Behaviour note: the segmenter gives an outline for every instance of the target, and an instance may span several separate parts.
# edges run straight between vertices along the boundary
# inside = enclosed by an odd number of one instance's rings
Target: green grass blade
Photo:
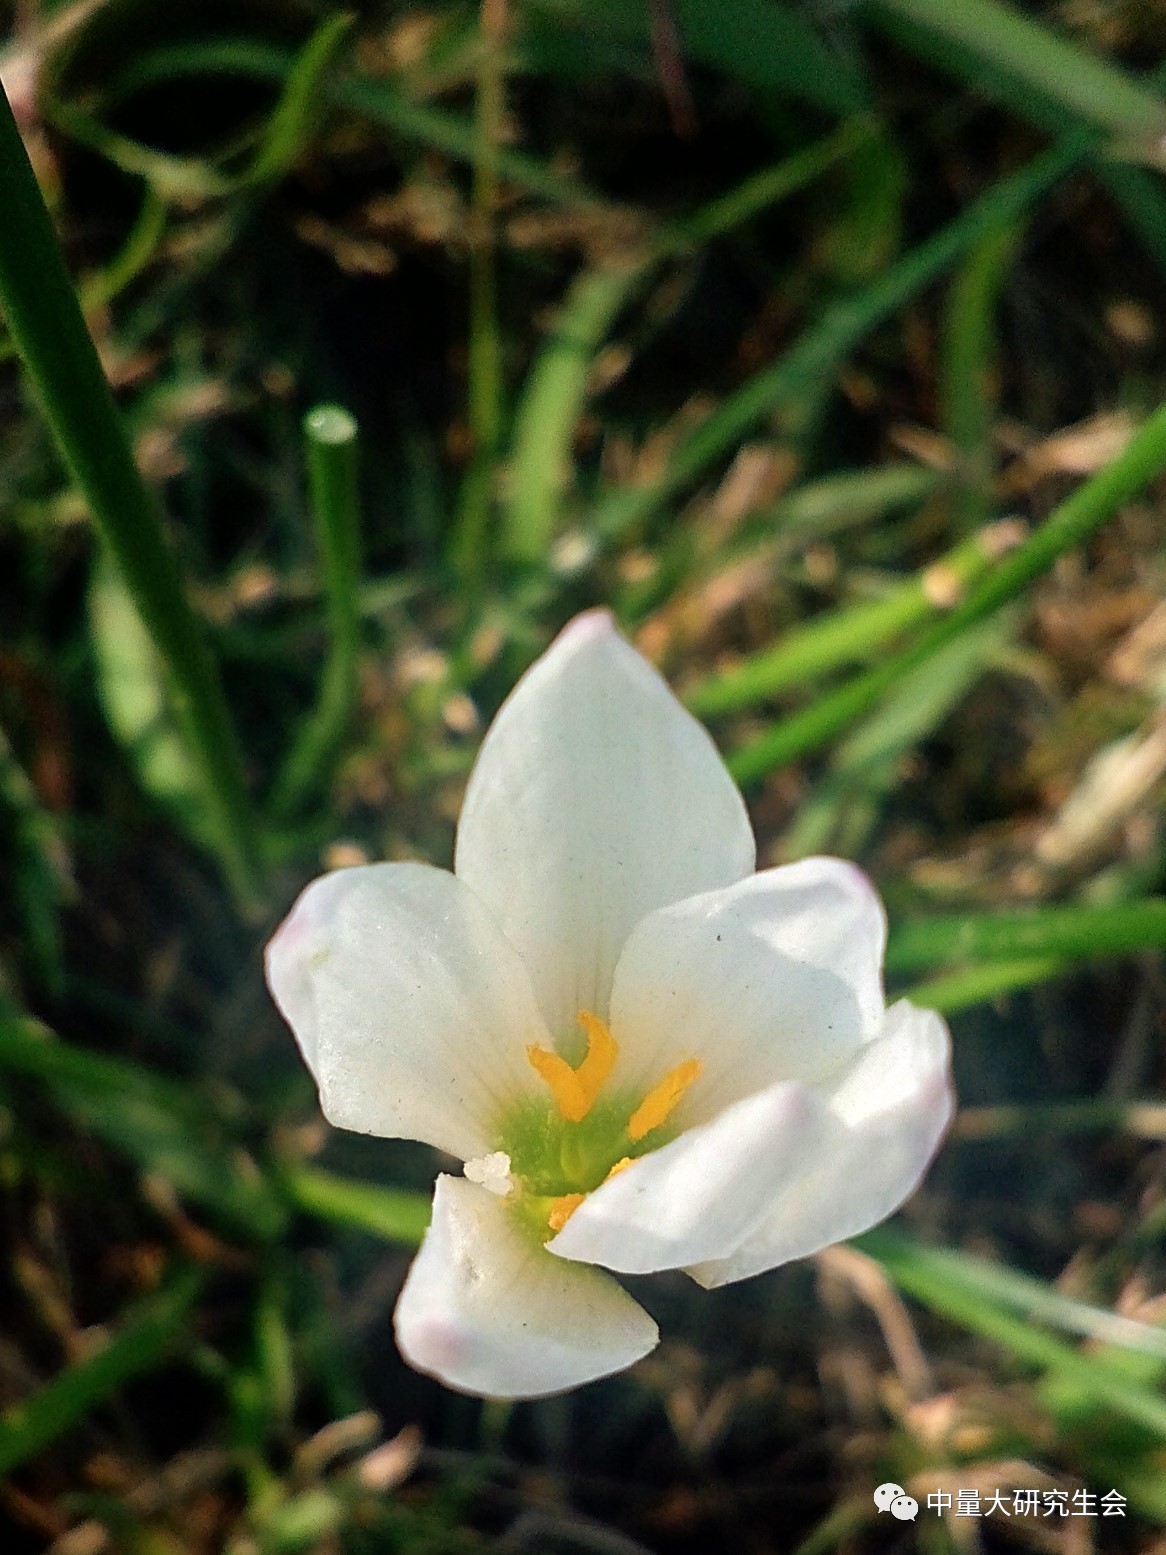
[[[206,1280],[201,1270],[183,1270],[161,1291],[145,1300],[125,1318],[118,1330],[93,1353],[69,1365],[41,1389],[0,1416],[0,1475],[7,1475],[47,1447],[130,1380],[153,1369],[187,1332],[190,1312]]]
[[[860,120],[770,168],[764,169],[685,219],[668,224],[649,238],[641,249],[578,275],[567,294],[557,325],[529,373],[516,413],[509,477],[510,495],[504,516],[504,544],[510,559],[519,564],[533,565],[545,557],[557,525],[559,500],[570,470],[572,442],[585,404],[588,380],[596,355],[622,310],[663,262],[729,231],[807,185],[855,149],[867,133]]]
[[[933,916],[898,923],[891,934],[885,964],[889,973],[913,972],[955,962],[977,963],[1007,956],[1060,956],[1077,960],[1097,956],[1127,956],[1143,950],[1166,948],[1166,898],[1157,897],[1135,902],[1101,906],[1075,905],[1046,907],[1027,911]]]
[[[242,1153],[220,1121],[191,1088],[156,1075],[138,1065],[90,1052],[61,1042],[33,1021],[4,1015],[0,1019],[0,1071],[27,1076],[47,1086],[60,1107],[78,1123],[153,1174],[167,1181],[180,1195],[209,1209],[226,1228],[264,1241],[279,1236],[284,1226],[283,1206],[265,1178]]]
[[[196,40],[180,45],[145,51],[120,71],[109,87],[112,98],[174,81],[207,75],[235,75],[282,84],[294,68],[295,54],[258,39],[236,35]],[[324,79],[324,95],[337,107],[359,115],[396,134],[471,165],[476,153],[476,134],[472,120],[413,100],[387,82],[355,74]],[[502,146],[497,151],[497,171],[508,183],[557,205],[583,210],[608,211],[614,204],[579,180],[557,173],[534,156]]]
[[[254,185],[276,181],[291,167],[306,145],[313,131],[327,73],[354,21],[352,13],[336,12],[320,23],[291,65],[278,102],[265,127],[262,142],[245,176],[244,182]]]
[[[350,723],[357,692],[360,637],[359,596],[361,572],[361,530],[358,482],[358,428],[355,419],[342,407],[326,405],[310,410],[304,422],[311,506],[319,547],[331,637],[318,703],[293,747],[272,798],[272,814],[282,819],[294,813],[316,788],[324,784]]]
[[[289,1200],[298,1209],[319,1219],[367,1232],[381,1239],[410,1246],[419,1244],[430,1222],[431,1202],[429,1197],[408,1190],[390,1188],[342,1178],[316,1168],[288,1164],[281,1171],[281,1182]]]
[[[748,783],[826,743],[868,710],[906,674],[974,624],[1014,598],[1062,555],[1085,541],[1166,467],[1166,408],[1164,404],[1144,423],[1121,455],[1067,498],[1035,533],[969,592],[965,600],[909,648],[778,725],[773,731],[737,751],[728,764],[739,782]]]
[[[1156,92],[1084,46],[1054,32],[1019,11],[993,0],[896,0],[874,0],[866,9],[904,19],[948,41],[970,64],[979,59],[1004,71],[1010,78],[1035,89],[1082,120],[1150,160],[1160,157],[1163,138],[1166,134],[1166,104]]]
[[[878,600],[838,609],[788,634],[774,646],[751,655],[733,669],[717,673],[687,689],[684,701],[701,718],[749,709],[792,688],[804,686],[845,665],[869,661],[892,640],[925,623],[943,617],[949,608],[941,602],[953,590],[958,594],[987,575],[1001,554],[996,535],[991,530],[965,542]]]
[[[980,966],[934,978],[902,990],[902,995],[920,1007],[931,1008],[945,1014],[952,1014],[964,1009],[991,1002],[1010,993],[1055,979],[1064,973],[1071,964],[1061,957],[1029,957],[993,961]]]
[[[841,744],[782,838],[783,856],[792,859],[826,851],[856,858],[866,845],[883,806],[897,784],[905,755],[933,733],[977,682],[1011,629],[1010,624],[992,619],[964,633],[903,679],[876,710]]]
[[[1078,1350],[1039,1328],[1018,1310],[1018,1278],[986,1281],[979,1260],[971,1261],[963,1254],[936,1252],[881,1229],[858,1238],[855,1245],[877,1260],[898,1288],[954,1322],[1003,1346],[1020,1360],[1075,1385],[1098,1406],[1105,1406],[1166,1440],[1166,1400],[1156,1390],[1133,1378],[1104,1356]],[[1041,1305],[1046,1319],[1051,1309],[1065,1313],[1049,1292]],[[1026,1281],[1024,1285],[1030,1310],[1033,1298]],[[1001,1290],[1008,1288],[1008,1301],[1001,1300]]]
[[[592,515],[592,526],[602,538],[612,539],[636,528],[657,515],[671,499],[703,474],[709,465],[732,449],[760,420],[820,389],[822,378],[833,373],[864,337],[918,292],[938,278],[973,245],[1002,224],[1018,219],[1042,196],[1088,156],[1090,137],[1077,135],[1048,151],[1011,178],[999,182],[966,211],[857,293],[834,304],[778,362],[753,377],[732,395],[693,433],[679,445],[665,474],[639,487],[615,491],[600,500]]]
[[[1135,1319],[1128,1318],[1067,1295],[1043,1281],[966,1252],[929,1247],[887,1226],[868,1232],[859,1240],[863,1251],[898,1270],[922,1271],[937,1283],[981,1296],[987,1304],[1002,1306],[1031,1321],[1104,1344],[1166,1361],[1166,1329]]]
[[[957,478],[952,500],[957,534],[970,533],[988,521],[992,511],[994,462],[991,438],[994,415],[997,356],[996,316],[1000,295],[1019,244],[1020,232],[1014,225],[987,234],[971,251],[955,276],[947,301],[940,352],[940,392],[942,424],[957,460]]]
[[[239,751],[215,666],[189,603],[155,503],[137,471],[125,431],[80,310],[38,186],[5,96],[0,110],[0,306],[61,453],[117,563],[167,671],[177,713],[204,782],[215,828],[218,855],[242,905],[253,904],[262,889],[256,839]]]

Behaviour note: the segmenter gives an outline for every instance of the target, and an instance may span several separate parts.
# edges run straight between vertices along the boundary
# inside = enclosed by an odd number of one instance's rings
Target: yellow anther
[[[587,1051],[584,1059],[575,1072],[590,1107],[594,1102],[613,1069],[618,1055],[618,1046],[609,1028],[603,1020],[586,1010],[580,1010],[576,1020],[587,1036]]]
[[[548,1217],[548,1224],[551,1230],[557,1233],[561,1231],[573,1213],[583,1201],[586,1195],[580,1192],[575,1192],[557,1197],[552,1201]]]
[[[625,1170],[633,1164],[633,1158],[629,1156],[625,1156],[611,1167],[604,1181],[608,1181]]]
[[[635,1143],[666,1121],[688,1088],[700,1075],[702,1068],[700,1060],[692,1059],[683,1063],[666,1075],[648,1094],[629,1120],[627,1127],[628,1137]]]
[[[618,1047],[607,1025],[598,1017],[588,1011],[580,1011],[577,1018],[587,1037],[587,1053],[578,1068],[574,1069],[558,1055],[533,1043],[526,1048],[528,1060],[549,1088],[561,1116],[569,1122],[578,1122],[587,1116],[616,1061]]]
[[[531,1045],[526,1048],[528,1060],[548,1087],[561,1116],[571,1122],[581,1121],[590,1109],[590,1103],[579,1080],[577,1072],[560,1056],[537,1045]]]

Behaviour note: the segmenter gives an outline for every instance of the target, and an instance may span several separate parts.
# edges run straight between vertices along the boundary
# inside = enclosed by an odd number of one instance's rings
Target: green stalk
[[[1017,596],[1064,553],[1083,543],[1166,467],[1166,403],[1145,422],[1122,455],[1076,490],[1025,543],[1016,549],[945,618],[924,634],[915,644],[779,724],[774,730],[738,750],[728,764],[739,782],[754,782],[779,766],[814,751],[861,716],[910,671],[968,628]]]
[[[341,407],[326,404],[310,411],[304,421],[311,507],[321,557],[325,596],[331,629],[331,642],[317,706],[305,725],[290,754],[272,800],[272,813],[281,818],[289,817],[326,778],[350,722],[356,696],[360,639],[359,590],[361,566],[360,511],[358,487],[358,427],[354,418]]]
[[[179,568],[165,536],[160,514],[136,467],[125,430],[82,315],[46,209],[6,97],[0,94],[0,307],[64,461],[88,503],[95,524],[119,565],[135,604],[166,669],[176,712],[205,787],[221,862],[242,907],[252,908],[261,892],[261,878],[243,766],[215,665],[182,587]]]

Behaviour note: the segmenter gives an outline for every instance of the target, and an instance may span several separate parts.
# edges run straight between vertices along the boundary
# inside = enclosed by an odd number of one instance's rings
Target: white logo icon
[[[889,1479],[884,1485],[880,1485],[875,1493],[875,1506],[881,1511],[891,1511],[891,1502],[901,1495],[906,1502],[911,1499],[901,1485],[893,1485]]]
[[[902,1521],[913,1520],[917,1517],[919,1509],[917,1500],[902,1492],[891,1501],[889,1508],[893,1516]]]

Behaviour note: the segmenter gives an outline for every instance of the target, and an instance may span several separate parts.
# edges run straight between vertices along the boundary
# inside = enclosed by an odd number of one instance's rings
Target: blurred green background
[[[7,1256],[0,1282],[0,1544],[62,1555],[328,1552],[945,1551],[1161,1552],[1166,1535],[1163,781],[1166,764],[1166,341],[1166,12],[1148,0],[959,0],[526,0],[353,6],[294,0],[21,0],[3,7],[0,245],[0,1163]],[[461,791],[485,725],[519,673],[577,609],[603,602],[711,729],[749,799],[765,865],[825,850],[861,860],[892,915],[888,984],[950,1014],[962,1113],[923,1190],[892,1225],[806,1263],[709,1295],[672,1275],[635,1283],[666,1338],[633,1372],[540,1405],[482,1406],[408,1372],[393,1350],[388,1314],[429,1209],[430,1151],[332,1133],[261,981],[260,948],[303,884],[323,868],[378,857],[449,861]],[[938,1516],[927,1495],[1118,1491],[1124,1515]],[[879,1516],[870,1492],[894,1479],[925,1506],[914,1525]]]

